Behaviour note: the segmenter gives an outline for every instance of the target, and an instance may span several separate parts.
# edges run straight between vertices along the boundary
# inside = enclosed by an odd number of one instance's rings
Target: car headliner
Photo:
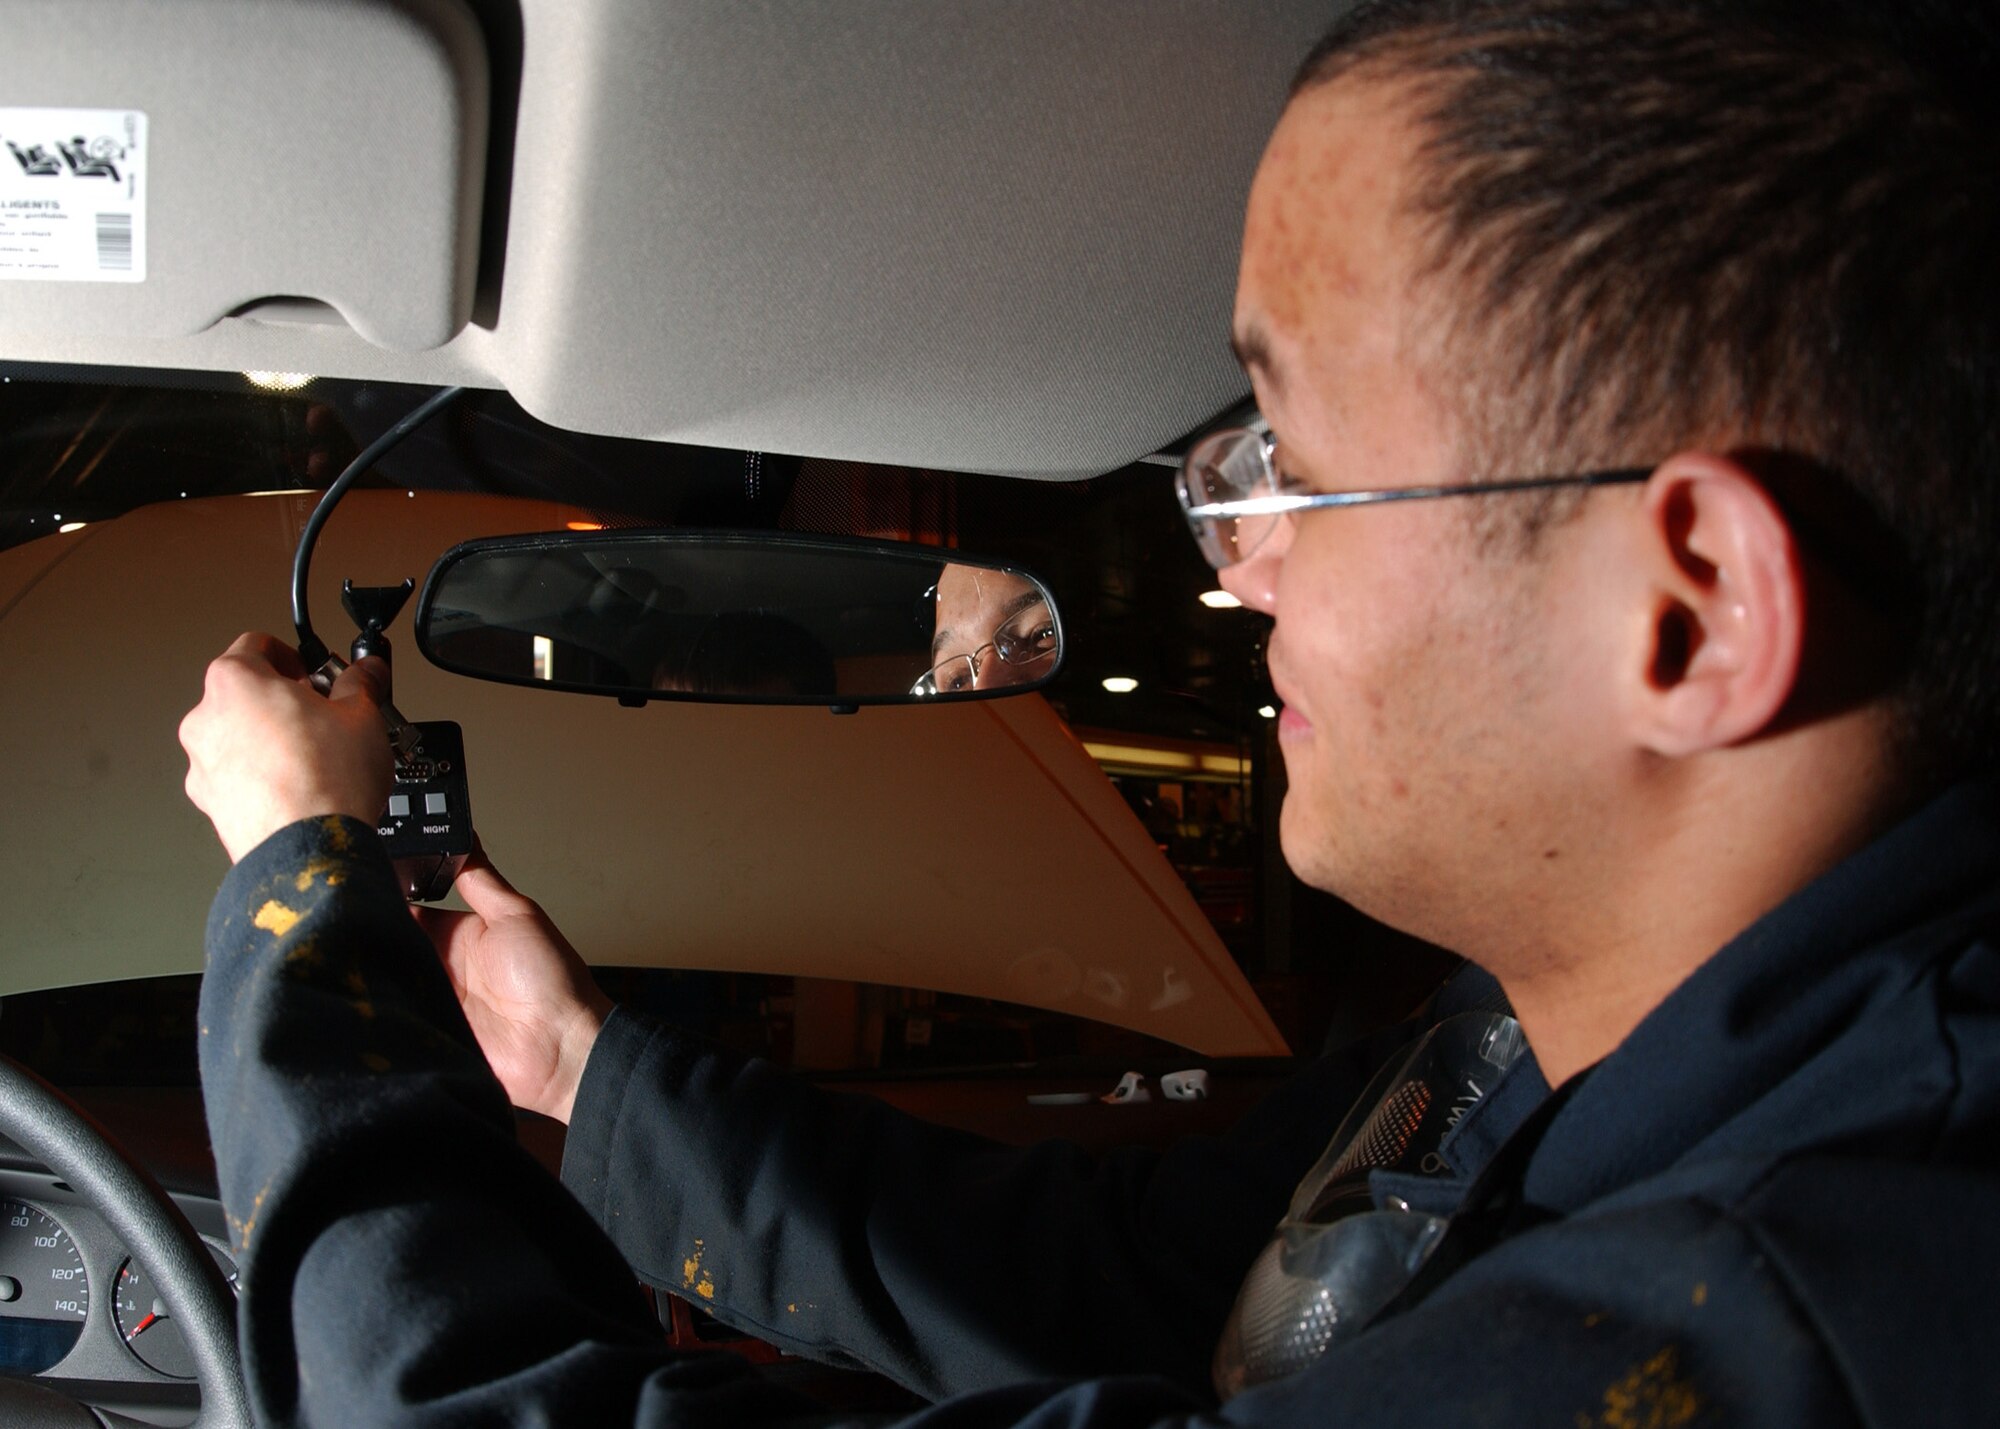
[[[126,107],[148,116],[146,277],[143,283],[0,281],[0,359],[288,372],[505,387],[536,417],[573,430],[940,468],[1069,478],[1116,468],[1169,444],[1242,398],[1247,387],[1225,345],[1242,201],[1292,68],[1335,12],[1329,0],[1097,0],[938,5],[932,0],[470,0],[321,0],[311,5],[231,0],[15,0],[0,61],[0,92],[9,106]]]

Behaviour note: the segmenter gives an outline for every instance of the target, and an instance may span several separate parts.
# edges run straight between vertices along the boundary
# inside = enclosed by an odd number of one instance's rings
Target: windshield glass
[[[505,393],[474,391],[405,441],[359,481],[359,492],[502,497],[533,504],[536,525],[784,530],[923,542],[1018,565],[1046,579],[1073,639],[1064,669],[1046,697],[1132,809],[1294,1047],[1309,1050],[1327,1026],[1365,1026],[1434,975],[1436,962],[1382,957],[1387,935],[1334,901],[1304,891],[1282,866],[1270,822],[1283,777],[1270,734],[1275,705],[1261,666],[1262,620],[1224,602],[1181,522],[1163,465],[1140,464],[1087,482],[1043,482],[570,434],[538,422]],[[0,365],[0,551],[61,541],[139,508],[269,493],[294,534],[322,490],[357,453],[428,395],[412,386],[317,379],[290,391],[281,375],[124,372]],[[973,1015],[934,994],[892,990],[859,995],[878,1029],[852,1052],[855,1065],[1013,1062],[1080,1045],[1075,1034],[1031,1029],[1032,1016],[1000,1004]],[[664,1010],[690,999],[767,1049],[780,1045],[797,993],[783,978],[769,985],[657,992]],[[9,1051],[28,1051],[64,1020],[10,1005],[3,1024]],[[80,1014],[117,1048],[143,1015],[108,1004],[102,1015]],[[116,629],[74,631],[77,658],[116,658]],[[29,698],[42,672],[10,671],[10,699]],[[35,576],[0,592],[0,629]],[[341,613],[315,608],[331,640]],[[171,1012],[152,1019],[177,1038]],[[1015,876],[995,868],[995,887]]]

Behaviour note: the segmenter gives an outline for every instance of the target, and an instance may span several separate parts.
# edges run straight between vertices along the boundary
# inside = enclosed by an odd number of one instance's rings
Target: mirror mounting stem
[[[345,468],[316,505],[304,529],[293,562],[291,598],[293,622],[298,635],[301,658],[317,687],[332,654],[312,628],[308,605],[308,578],[312,554],[320,533],[335,506],[358,477],[409,434],[461,394],[464,388],[454,386],[439,390],[372,442]],[[325,677],[328,688],[337,668]]]
[[[384,587],[356,587],[350,579],[343,582],[342,604],[358,630],[350,650],[350,660],[357,661],[371,656],[389,660],[392,650],[385,632],[414,591],[414,580],[406,577],[400,585]]]

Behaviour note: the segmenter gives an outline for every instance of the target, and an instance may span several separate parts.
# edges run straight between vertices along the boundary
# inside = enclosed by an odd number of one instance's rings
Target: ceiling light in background
[[[1232,609],[1241,607],[1242,602],[1232,594],[1224,590],[1218,589],[1204,592],[1198,597],[1203,605],[1212,609]]]
[[[1266,705],[1259,708],[1258,713],[1262,718],[1269,719],[1273,719],[1277,717],[1278,713],[1277,709],[1270,705]]]
[[[1138,681],[1134,678],[1122,676],[1106,677],[1102,682],[1102,686],[1106,691],[1117,694],[1129,693],[1137,689]]]
[[[70,521],[58,526],[58,533],[68,533],[83,529],[87,523],[80,521]]]
[[[316,379],[313,375],[293,372],[245,371],[242,376],[252,385],[266,391],[285,393],[301,390]]]

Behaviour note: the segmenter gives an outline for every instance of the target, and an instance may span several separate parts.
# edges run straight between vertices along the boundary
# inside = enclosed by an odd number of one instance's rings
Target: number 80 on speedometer
[[[0,1373],[40,1374],[59,1363],[74,1347],[89,1313],[89,1287],[80,1254],[71,1236],[46,1213],[18,1199],[0,1199]]]

